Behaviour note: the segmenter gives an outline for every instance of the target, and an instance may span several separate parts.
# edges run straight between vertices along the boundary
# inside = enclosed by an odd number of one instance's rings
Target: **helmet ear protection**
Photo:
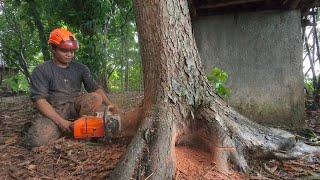
[[[73,34],[67,30],[62,28],[58,28],[56,29],[55,29],[51,32],[49,37],[48,44],[61,49],[77,50],[79,47],[79,46],[78,42]]]

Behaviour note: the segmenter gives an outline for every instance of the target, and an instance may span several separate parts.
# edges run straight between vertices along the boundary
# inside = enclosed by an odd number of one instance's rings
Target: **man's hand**
[[[52,106],[48,102],[46,99],[40,99],[36,101],[35,104],[37,108],[42,114],[50,119],[57,125],[58,125],[61,130],[67,132],[72,132],[73,130],[72,125],[74,124],[71,122],[66,120],[58,114]]]
[[[102,98],[104,106],[105,105],[106,105],[108,110],[113,114],[118,114],[120,113],[118,108],[110,101],[106,95],[105,91],[102,89],[100,88],[95,91],[95,92],[99,94]]]
[[[58,125],[61,129],[63,131],[68,132],[72,132],[73,130],[73,122],[66,120],[61,120]]]
[[[115,106],[112,104],[111,104],[107,106],[107,109],[114,115],[115,114],[119,114],[119,109]]]

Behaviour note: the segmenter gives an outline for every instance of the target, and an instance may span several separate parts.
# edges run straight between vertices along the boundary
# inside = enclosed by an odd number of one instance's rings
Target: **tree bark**
[[[225,172],[231,170],[248,171],[247,158],[253,154],[257,157],[267,157],[294,158],[302,154],[319,151],[319,148],[311,148],[296,142],[295,136],[279,129],[267,128],[250,121],[232,109],[217,95],[210,86],[204,73],[200,58],[193,35],[187,0],[135,0],[136,17],[142,58],[143,62],[144,84],[143,117],[141,121],[141,125],[131,143],[126,154],[116,168],[110,175],[109,179],[142,179],[146,178],[155,179],[174,179],[176,170],[175,146],[191,146],[205,149],[210,152],[217,165],[218,169]]]
[[[129,54],[125,53],[125,77],[124,81],[125,79],[124,83],[125,81],[124,85],[124,89],[125,91],[129,91],[129,69],[130,71],[129,62],[128,55]]]
[[[4,73],[4,67],[0,67],[0,87],[2,84]]]
[[[50,59],[50,54],[48,48],[47,42],[47,38],[45,33],[43,24],[42,24],[41,20],[37,7],[36,2],[33,0],[27,0],[27,1],[29,5],[29,12],[30,12],[32,16],[36,27],[37,27],[39,36],[40,44],[42,53],[45,61],[51,60]]]
[[[120,87],[121,91],[121,92],[125,91],[125,62],[126,56],[125,41],[126,37],[125,36],[123,26],[120,30],[121,38],[120,37],[121,41],[120,48],[121,48],[120,55],[120,79],[121,85],[120,83],[121,89]]]
[[[108,75],[106,71],[104,71],[100,73],[97,79],[97,81],[98,85],[104,89],[105,91],[105,92],[109,93],[110,91],[109,92],[108,81]]]
[[[318,60],[320,57],[320,52],[318,36],[317,30],[316,26],[313,27],[314,39],[314,43],[316,47],[317,48],[313,50],[316,51],[316,56]],[[315,90],[316,95],[315,96],[315,101],[318,105],[320,102],[320,79],[318,76],[317,86]],[[313,23],[317,24],[316,23],[316,17],[318,17],[314,14],[312,15]],[[312,12],[314,13],[316,12],[317,14],[317,11],[315,11],[315,8],[312,8]],[[315,64],[316,60],[315,55],[313,58]]]

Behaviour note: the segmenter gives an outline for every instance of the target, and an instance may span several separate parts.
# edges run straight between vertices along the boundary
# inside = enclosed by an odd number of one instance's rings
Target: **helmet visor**
[[[68,49],[75,50],[79,48],[78,41],[74,40],[66,40],[68,41],[64,41],[59,44],[61,45],[58,45],[58,48],[63,49]]]

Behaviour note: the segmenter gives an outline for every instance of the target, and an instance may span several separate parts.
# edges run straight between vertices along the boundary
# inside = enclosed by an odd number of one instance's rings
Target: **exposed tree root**
[[[214,106],[213,104],[209,107],[203,107],[198,109],[194,118],[188,116],[185,121],[181,121],[180,116],[175,112],[177,108],[160,108],[150,114],[143,122],[136,135],[132,141],[124,158],[110,176],[111,179],[131,179],[129,178],[143,179],[147,177],[151,179],[173,179],[175,175],[175,169],[176,165],[175,158],[175,146],[191,146],[202,149],[212,154],[212,158],[215,162],[217,170],[224,172],[235,170],[244,172],[249,170],[246,159],[254,157],[257,158],[267,158],[290,159],[298,158],[304,155],[314,153],[320,153],[320,147],[315,147],[307,145],[301,142],[297,142],[294,135],[283,130],[265,127],[250,121],[233,110],[229,107],[223,106]]]
[[[125,155],[117,166],[109,176],[110,179],[129,179],[133,177],[135,175],[138,168],[143,157],[145,151],[146,143],[145,139],[143,138],[144,136],[145,130],[151,127],[151,122],[147,117],[142,124],[142,125],[132,140]]]
[[[175,133],[173,124],[174,120],[172,113],[168,113],[164,109],[166,108],[162,108],[152,111],[149,116],[142,121],[143,122],[137,133],[131,143],[125,156],[118,165],[116,169],[110,174],[109,178],[112,179],[131,179],[129,178],[142,179],[148,178],[155,179],[172,179],[175,172],[175,162],[174,145]]]
[[[298,142],[293,134],[279,129],[265,127],[251,121],[236,112],[232,108],[225,106],[221,106],[222,102],[212,101],[213,103],[207,108],[202,108],[198,110],[199,118],[208,122],[208,130],[211,134],[211,137],[216,138],[213,142],[216,144],[218,152],[223,152],[221,157],[217,158],[223,163],[226,159],[233,163],[234,166],[237,170],[244,171],[248,170],[246,159],[250,157],[259,158],[295,159],[308,154],[316,153],[320,153],[320,147],[310,146],[302,142]],[[227,166],[223,165],[224,169]]]

